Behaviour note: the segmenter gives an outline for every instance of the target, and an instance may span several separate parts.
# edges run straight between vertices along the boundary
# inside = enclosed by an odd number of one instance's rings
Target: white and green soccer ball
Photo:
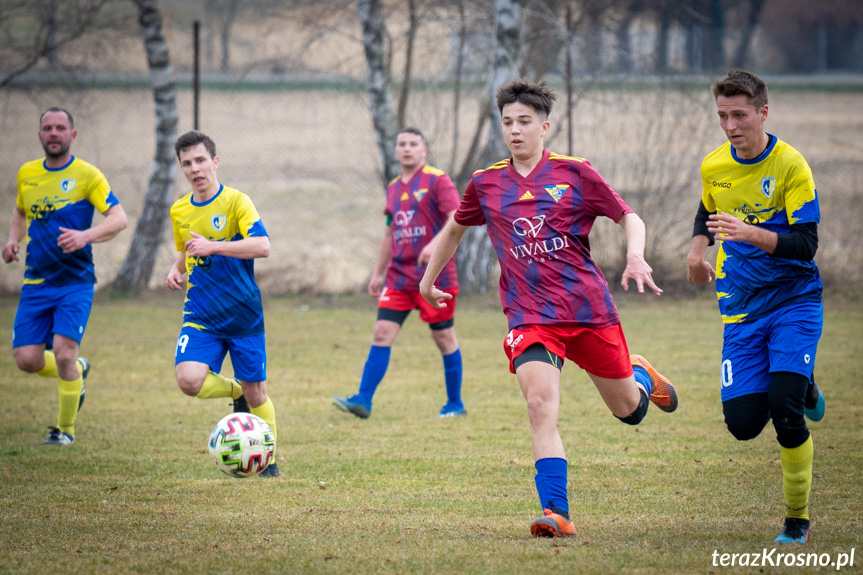
[[[210,435],[208,443],[210,454],[219,469],[230,476],[240,478],[254,476],[263,471],[274,459],[275,440],[273,431],[265,421],[256,415],[241,412],[227,415],[218,422]]]

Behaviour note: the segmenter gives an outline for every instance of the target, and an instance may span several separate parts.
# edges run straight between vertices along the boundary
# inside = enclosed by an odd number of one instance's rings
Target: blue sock
[[[641,383],[644,387],[649,398],[652,388],[651,379],[649,375],[645,369],[639,366],[633,366],[634,376],[637,382]]]
[[[542,508],[547,509],[553,506],[562,511],[568,513],[569,509],[567,493],[567,460],[560,458],[544,458],[536,461],[535,465],[537,472],[535,479],[536,486]]]
[[[390,357],[391,347],[382,347],[373,345],[370,349],[364,368],[358,394],[368,403],[371,404],[373,396],[379,384],[382,380],[387,370]]]
[[[444,355],[443,358],[445,381],[448,403],[453,404],[463,405],[461,397],[462,373],[462,357],[459,349],[448,355]]]

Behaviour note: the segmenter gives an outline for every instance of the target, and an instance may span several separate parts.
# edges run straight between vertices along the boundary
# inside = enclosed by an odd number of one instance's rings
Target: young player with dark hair
[[[545,82],[537,83],[515,80],[499,88],[497,95],[504,138],[513,157],[474,173],[452,222],[443,231],[419,288],[423,296],[435,307],[445,307],[450,296],[433,285],[439,272],[460,244],[468,226],[485,224],[501,266],[500,296],[510,329],[503,346],[527,403],[536,471],[535,483],[544,515],[531,524],[532,536],[563,537],[577,534],[570,517],[567,490],[567,461],[558,428],[561,371],[565,357],[585,369],[611,412],[625,424],[636,425],[644,419],[650,400],[665,412],[673,412],[679,404],[674,386],[641,356],[629,354],[617,311],[604,276],[590,256],[588,236],[596,217],[605,216],[620,224],[627,238],[627,264],[620,282],[626,290],[633,279],[640,294],[645,285],[658,295],[663,291],[653,282],[651,268],[644,259],[645,225],[586,160],[553,154],[544,148],[544,138],[549,129],[549,114],[556,97]]]
[[[189,274],[183,314],[183,323],[176,347],[175,370],[178,385],[185,394],[203,399],[232,397],[235,412],[250,412],[268,423],[276,437],[275,409],[266,391],[266,348],[262,299],[254,274],[254,259],[268,257],[270,249],[269,238],[257,210],[248,195],[219,183],[217,176],[219,161],[213,141],[200,131],[190,131],[178,138],[175,148],[181,167],[193,191],[176,201],[170,211],[178,257],[168,274],[166,283],[169,288],[180,291],[183,287],[185,272]],[[235,379],[219,374],[225,356],[230,352]],[[281,476],[278,465],[273,461],[260,475],[273,477]]]
[[[721,370],[721,395],[726,426],[738,441],[756,438],[772,417],[780,452],[786,510],[783,530],[774,542],[807,542],[810,529],[808,502],[812,479],[813,443],[803,415],[816,422],[825,416],[825,400],[813,377],[816,352],[823,326],[822,285],[814,258],[818,243],[817,226],[821,216],[811,169],[798,151],[764,130],[768,112],[767,85],[759,76],[742,70],[733,70],[712,86],[721,127],[729,140],[706,157],[701,165],[702,195],[688,258],[688,276],[693,283],[706,284],[715,279],[720,311],[725,325]],[[716,236],[721,241],[715,270],[703,257]]]

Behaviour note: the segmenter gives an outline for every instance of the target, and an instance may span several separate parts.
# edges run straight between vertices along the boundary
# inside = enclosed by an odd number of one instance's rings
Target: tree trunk
[[[392,100],[387,90],[386,71],[384,52],[384,23],[381,0],[357,0],[357,9],[362,27],[362,38],[366,59],[367,78],[370,101],[370,108],[378,149],[382,160],[383,170],[382,178],[384,186],[398,175],[400,170],[398,163],[393,154],[394,144],[397,132],[395,115]]]
[[[486,106],[486,116],[490,124],[485,148],[481,157],[481,166],[487,166],[506,157],[508,153],[500,128],[501,121],[496,101],[496,94],[499,87],[516,76],[518,68],[517,63],[519,51],[519,29],[523,9],[522,0],[494,0],[494,18],[496,30],[496,41],[493,66]],[[496,259],[492,246],[483,228],[474,227],[465,235],[459,250],[457,264],[460,288],[465,292],[482,293],[488,290],[493,280],[492,273],[495,269]]]
[[[467,24],[464,0],[459,0],[458,4],[459,16],[459,28],[454,75],[453,106],[453,135],[452,148],[449,166],[449,170],[452,174],[456,169],[456,165],[459,139],[459,127],[460,123],[459,119],[461,99],[461,87],[464,64],[464,55],[466,42],[467,28]]]
[[[409,28],[407,34],[407,43],[403,79],[398,104],[397,121],[398,129],[404,129],[406,126],[406,121],[407,105],[411,87],[413,54],[417,30],[419,26],[419,20],[417,16],[416,0],[408,0],[409,22]]]
[[[155,103],[156,133],[156,147],[153,166],[144,203],[144,209],[138,222],[130,248],[120,272],[112,285],[113,291],[137,293],[145,289],[151,277],[171,205],[173,186],[177,163],[173,147],[178,135],[178,117],[175,86],[168,48],[162,29],[162,20],[156,0],[133,0],[137,7],[147,56]]]
[[[749,0],[749,8],[746,23],[736,50],[731,63],[731,68],[742,68],[746,67],[750,46],[765,0]]]

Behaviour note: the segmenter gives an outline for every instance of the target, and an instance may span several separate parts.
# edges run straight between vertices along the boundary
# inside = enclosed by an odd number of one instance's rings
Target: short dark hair
[[[68,110],[62,108],[56,107],[51,107],[43,112],[40,117],[40,128],[41,126],[41,122],[46,114],[54,112],[58,112],[66,114],[69,120],[70,129],[74,129],[74,122],[73,118],[71,114]]]
[[[767,84],[759,77],[753,73],[740,69],[732,69],[727,72],[725,77],[715,82],[712,86],[712,92],[715,98],[721,96],[730,97],[738,95],[745,95],[747,98],[747,102],[757,110],[759,110],[768,103],[768,91]]]
[[[178,159],[181,151],[195,146],[203,143],[206,149],[210,154],[214,159],[216,155],[216,145],[210,137],[203,133],[197,130],[192,130],[180,136],[176,141],[174,146]]]
[[[500,114],[505,105],[518,102],[533,108],[537,113],[545,119],[549,116],[553,104],[558,98],[549,86],[547,81],[534,82],[524,79],[515,79],[501,86],[498,90],[496,96],[496,101]]]
[[[407,133],[419,136],[423,140],[423,145],[427,145],[427,141],[423,133],[419,129],[412,127],[407,127],[397,132],[397,136],[404,133]]]

